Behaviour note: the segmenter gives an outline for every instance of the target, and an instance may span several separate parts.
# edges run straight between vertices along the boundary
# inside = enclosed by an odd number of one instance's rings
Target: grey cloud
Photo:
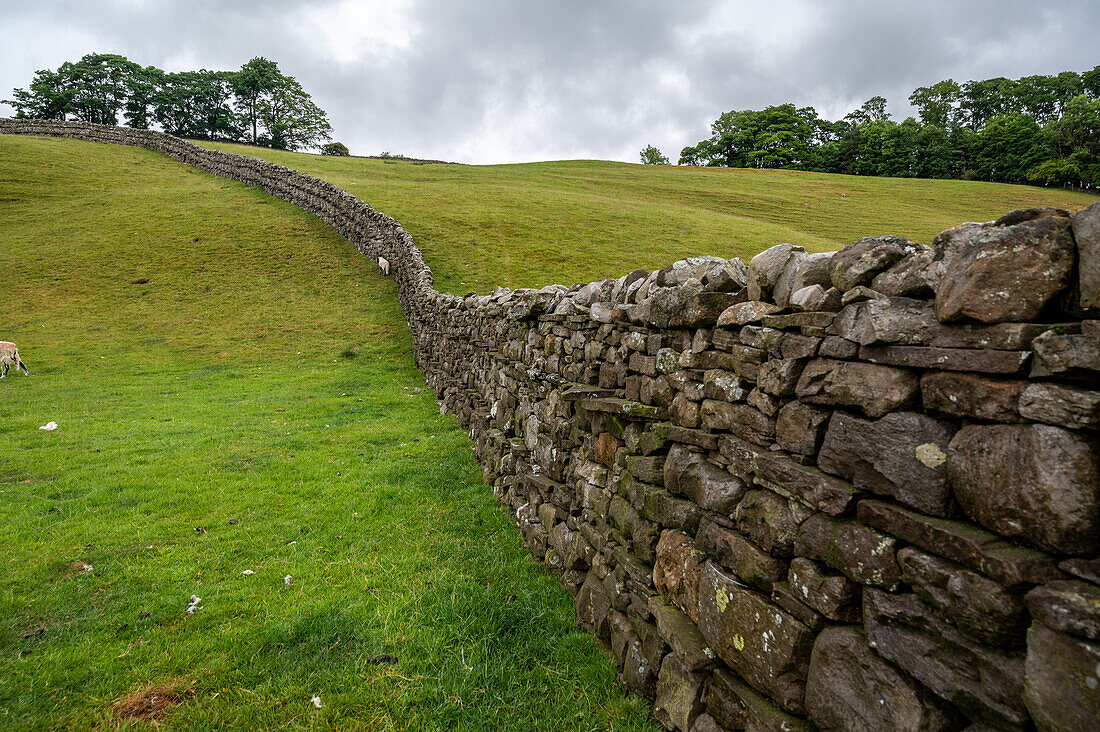
[[[397,28],[339,49],[342,28],[332,35],[303,29],[302,14],[308,10],[342,23],[338,1],[271,0],[238,2],[118,0],[105,10],[77,0],[48,3],[15,1],[5,25],[42,30],[8,43],[0,26],[0,95],[28,83],[34,71],[95,50],[119,52],[143,64],[233,69],[256,54],[275,59],[285,73],[295,76],[329,114],[336,136],[359,154],[387,151],[481,163],[588,156],[634,161],[640,148],[653,142],[674,159],[681,147],[707,136],[709,122],[723,112],[789,102],[816,107],[822,115],[837,119],[876,93],[888,97],[895,116],[909,115],[907,96],[916,87],[950,77],[959,80],[1088,69],[1097,63],[1094,40],[1100,27],[1100,9],[1090,0],[1047,2],[1040,11],[1031,0],[901,3],[852,0],[828,4],[803,0],[773,0],[769,3],[690,0],[674,3],[645,0],[527,2],[516,0],[422,0],[386,5],[387,13],[403,7],[407,19]],[[57,58],[55,36],[68,38],[66,56]],[[409,37],[408,45],[387,43],[386,32]],[[370,31],[370,12],[360,22]]]

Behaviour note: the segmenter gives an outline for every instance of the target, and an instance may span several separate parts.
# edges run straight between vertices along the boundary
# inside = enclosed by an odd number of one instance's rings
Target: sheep
[[[389,276],[389,263],[387,259],[383,257],[379,256],[378,259],[378,264],[380,268],[381,272],[383,276]]]
[[[0,378],[4,378],[12,364],[14,364],[21,368],[25,376],[29,376],[29,372],[27,368],[20,358],[17,347],[14,343],[4,341],[0,341],[0,365],[2,365],[2,372],[0,372]]]

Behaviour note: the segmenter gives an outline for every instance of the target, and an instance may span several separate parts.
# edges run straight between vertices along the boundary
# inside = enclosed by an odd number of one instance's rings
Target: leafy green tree
[[[1021,182],[1026,180],[1029,171],[1048,157],[1048,150],[1039,124],[1029,115],[1015,113],[996,117],[988,122],[978,135],[979,141],[977,160],[977,172],[984,179],[994,181]]]
[[[262,57],[256,57],[244,64],[241,69],[231,77],[233,91],[247,121],[251,127],[251,143],[258,144],[259,139],[259,128],[262,106],[266,97],[274,91],[277,78],[281,76],[277,63]]]
[[[929,87],[920,87],[911,94],[909,98],[910,103],[917,108],[922,123],[926,125],[936,125],[941,128],[947,128],[955,123],[958,112],[958,105],[961,93],[961,88],[952,78],[939,82]]]
[[[342,142],[332,142],[321,146],[321,154],[328,156],[350,156],[350,151]]]
[[[260,118],[267,132],[264,142],[272,148],[295,150],[305,147],[314,147],[329,139],[331,134],[331,126],[324,111],[318,107],[295,79],[280,75],[269,94],[263,97],[259,106]]]
[[[61,72],[44,69],[37,71],[27,89],[17,88],[13,90],[12,99],[2,100],[16,108],[16,118],[30,118],[52,120],[67,120],[69,100],[73,94]]]
[[[968,81],[963,85],[960,103],[961,114],[965,124],[975,131],[980,130],[991,118],[1010,112],[1013,106],[1015,82],[1002,77],[978,81]]]
[[[670,163],[669,159],[656,147],[652,145],[649,145],[640,152],[640,159],[642,164],[653,165],[666,165]]]

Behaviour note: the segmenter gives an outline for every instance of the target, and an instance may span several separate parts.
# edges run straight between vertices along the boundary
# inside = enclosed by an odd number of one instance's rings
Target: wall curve
[[[866,238],[836,253],[812,254],[782,243],[749,262],[700,257],[571,288],[556,286],[461,296],[437,292],[424,258],[400,224],[330,183],[257,159],[212,151],[160,133],[75,123],[0,119],[0,133],[49,135],[147,147],[211,173],[261,188],[323,219],[371,259],[387,258],[413,338],[415,359],[446,410],[468,429],[489,484],[514,515],[525,543],[575,597],[578,623],[607,641],[629,688],[654,700],[654,716],[668,728],[686,731],[836,729],[1091,729],[1100,724],[1100,215],[1100,203],[1073,214],[1055,209],[1016,210],[993,222],[963,224],[940,234],[929,247],[894,237]]]

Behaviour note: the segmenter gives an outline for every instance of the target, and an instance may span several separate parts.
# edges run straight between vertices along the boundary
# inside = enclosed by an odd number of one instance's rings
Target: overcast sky
[[[824,118],[839,119],[873,95],[885,96],[896,119],[912,113],[906,99],[913,89],[944,79],[964,80],[1090,70],[1100,62],[1100,0],[840,0],[216,0],[3,0],[0,12],[0,99],[29,83],[36,69],[53,68],[90,52],[120,53],[135,62],[173,71],[203,68],[233,70],[257,55],[277,61],[283,73],[295,77],[329,115],[335,137],[357,154],[393,153],[476,163],[592,158],[637,162],[640,148],[653,143],[675,162],[681,148],[709,136],[709,125],[721,112],[785,103],[815,107]],[[0,116],[12,116],[12,107],[0,103]]]

